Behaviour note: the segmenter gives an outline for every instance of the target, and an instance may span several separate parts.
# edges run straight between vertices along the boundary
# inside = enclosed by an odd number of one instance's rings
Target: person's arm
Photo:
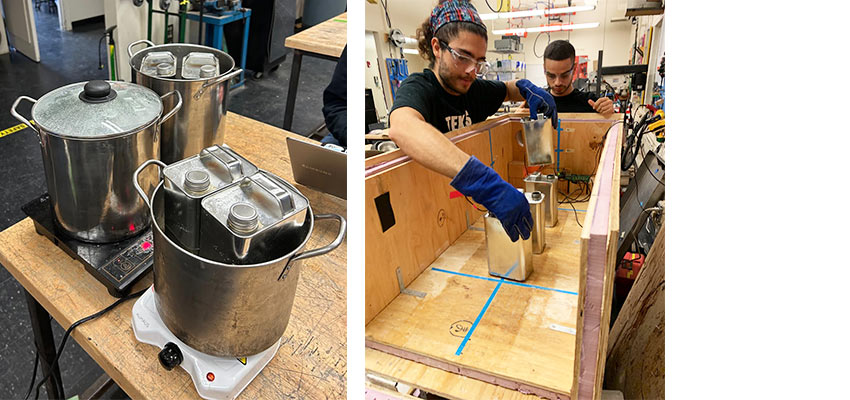
[[[521,237],[528,240],[534,222],[525,196],[499,176],[494,170],[461,150],[438,130],[426,122],[421,113],[410,107],[401,107],[391,110],[389,136],[408,156],[425,167],[452,179],[450,185],[463,194],[483,205],[498,218],[512,241],[516,241]]]
[[[505,82],[507,89],[505,101],[523,101],[526,99],[522,95],[517,85],[518,80],[513,80],[511,81]]]
[[[325,118],[326,127],[331,134],[343,147],[347,147],[347,81],[346,77],[347,55],[347,47],[346,45],[335,69],[331,82],[325,90],[323,94],[323,106],[322,111]]]
[[[410,107],[402,107],[392,111],[390,115],[390,128],[388,132],[390,139],[410,157],[424,166],[445,176],[451,178],[455,177],[471,156],[461,150],[438,130],[424,120],[423,116],[417,111]]]

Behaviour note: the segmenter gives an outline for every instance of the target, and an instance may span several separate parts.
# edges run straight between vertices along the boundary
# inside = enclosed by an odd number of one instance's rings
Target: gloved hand
[[[492,169],[486,166],[475,157],[471,156],[459,173],[454,177],[450,184],[461,193],[471,197],[477,202],[485,206],[500,222],[512,241],[517,241],[520,236],[524,239],[528,239],[533,227],[533,220],[528,202],[525,196],[504,180]]]
[[[520,93],[527,102],[529,109],[531,119],[537,119],[537,112],[542,113],[552,120],[553,128],[557,129],[557,107],[553,97],[546,90],[535,85],[526,79],[520,79],[516,84],[520,91]]]

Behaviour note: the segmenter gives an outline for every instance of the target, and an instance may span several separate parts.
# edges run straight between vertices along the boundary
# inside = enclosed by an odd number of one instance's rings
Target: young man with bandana
[[[557,107],[557,111],[562,113],[573,112],[595,112],[603,114],[612,114],[614,110],[612,100],[606,97],[600,98],[593,93],[580,91],[574,88],[572,84],[577,68],[575,68],[576,54],[574,46],[565,40],[555,40],[548,45],[544,52],[544,72],[547,80],[549,92],[553,95]]]
[[[418,31],[420,53],[430,61],[430,68],[407,78],[398,89],[390,115],[389,136],[408,156],[428,168],[452,179],[451,185],[461,193],[483,205],[499,219],[512,240],[529,238],[533,222],[525,196],[476,158],[464,153],[442,134],[483,121],[496,112],[504,101],[527,101],[532,118],[536,118],[538,112],[544,112],[557,127],[557,112],[553,97],[545,90],[534,85],[526,79],[508,82],[490,81],[479,78],[490,69],[485,57],[487,49],[487,31],[474,6],[466,1],[454,0],[442,0],[433,10],[430,17]]]

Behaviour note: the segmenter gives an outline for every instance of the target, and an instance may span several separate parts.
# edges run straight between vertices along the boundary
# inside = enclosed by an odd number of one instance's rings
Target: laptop
[[[347,186],[346,165],[346,153],[336,150],[324,147],[318,144],[311,143],[289,137],[286,138],[293,175],[296,182],[301,184],[341,198],[346,199]]]

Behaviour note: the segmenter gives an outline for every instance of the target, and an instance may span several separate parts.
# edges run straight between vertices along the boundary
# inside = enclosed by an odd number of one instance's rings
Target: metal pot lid
[[[139,85],[123,82],[95,80],[94,81],[74,83],[54,90],[41,97],[32,109],[33,120],[43,129],[54,134],[67,137],[94,138],[119,135],[125,133],[134,132],[156,121],[162,114],[162,103],[159,95],[150,89]]]

